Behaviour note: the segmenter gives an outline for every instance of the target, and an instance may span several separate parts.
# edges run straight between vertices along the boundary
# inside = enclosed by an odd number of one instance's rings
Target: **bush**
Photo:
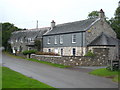
[[[37,55],[48,55],[59,56],[59,54],[51,52],[36,52]]]
[[[30,54],[34,54],[38,51],[34,50],[26,50],[22,52],[24,55]]]
[[[95,54],[90,51],[92,50],[90,50],[83,56],[95,56]]]

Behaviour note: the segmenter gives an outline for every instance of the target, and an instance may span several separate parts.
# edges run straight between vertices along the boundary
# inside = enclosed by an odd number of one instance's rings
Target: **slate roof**
[[[11,40],[16,40],[17,38],[17,40],[25,38],[25,39],[30,38],[37,38],[35,37],[40,38],[41,38],[43,34],[47,32],[49,29],[49,27],[44,27],[46,28],[33,29],[26,30],[18,31],[12,33]]]
[[[45,34],[44,35],[44,36],[49,35],[60,34],[74,32],[86,31],[87,30],[96,22],[101,19],[97,18],[93,18],[95,19],[88,19],[80,21],[71,22],[69,23],[59,24],[55,26],[52,30]]]
[[[120,46],[120,40],[119,40],[108,35],[102,32],[97,38],[96,36],[96,40],[95,38],[90,44],[87,45],[90,46],[111,46],[118,45],[119,44]]]

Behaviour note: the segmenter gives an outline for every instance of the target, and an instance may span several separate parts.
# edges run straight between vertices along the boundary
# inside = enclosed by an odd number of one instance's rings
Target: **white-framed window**
[[[55,44],[57,44],[57,36],[53,37],[55,38]]]
[[[47,42],[47,44],[50,44],[50,37],[48,37]]]
[[[74,34],[72,34],[72,43],[76,43],[76,35]]]
[[[13,41],[11,39],[11,44],[13,44]]]
[[[63,35],[60,35],[60,44],[63,44]]]
[[[34,42],[34,38],[31,38],[31,42]]]
[[[23,43],[23,39],[21,39],[21,43]]]
[[[17,38],[16,41],[17,42],[18,42]]]

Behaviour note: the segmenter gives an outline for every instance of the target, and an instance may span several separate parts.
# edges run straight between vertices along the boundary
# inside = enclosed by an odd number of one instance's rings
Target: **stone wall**
[[[45,61],[53,63],[66,65],[73,66],[102,66],[107,65],[108,55],[108,53],[109,49],[101,48],[102,49],[96,48],[94,48],[95,57],[94,55],[94,57],[86,56],[78,56],[74,57],[70,56],[62,56],[64,57],[60,56],[49,56],[37,55],[33,54],[32,53],[31,58],[39,59],[37,60]]]
[[[85,55],[85,52],[86,52],[86,47],[56,47],[56,48],[43,48],[43,52],[48,52],[48,49],[50,49],[51,50],[51,52],[58,53],[59,55],[61,55],[61,49],[63,49],[63,56],[72,56],[73,55],[73,48],[75,48],[76,49],[76,55],[75,56],[82,56]],[[58,50],[58,52],[55,52],[55,49],[57,49]],[[83,49],[83,50],[82,50]],[[83,52],[82,52],[83,51]]]

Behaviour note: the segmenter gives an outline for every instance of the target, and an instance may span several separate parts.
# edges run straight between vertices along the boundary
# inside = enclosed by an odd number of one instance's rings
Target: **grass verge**
[[[24,57],[16,56],[8,52],[3,51],[3,53],[14,58],[26,59]]]
[[[66,68],[71,66],[60,65],[62,64],[56,64],[44,61],[38,61],[40,60],[29,58],[31,59],[27,59],[27,60],[36,62],[46,64],[52,66],[62,68]]]
[[[2,67],[3,71],[2,69],[2,76],[3,74],[2,79],[3,82],[2,83],[2,88],[53,88],[54,90],[54,88],[48,85],[43,83],[36,80],[23,75],[10,69],[6,67]]]
[[[35,59],[30,58],[30,59],[25,58],[18,56],[13,55],[7,52],[5,52],[3,53],[14,58],[18,58],[27,60],[36,62],[45,64],[56,67],[61,68],[66,68],[71,66],[68,66],[60,64],[56,64],[44,61],[42,61]]]
[[[116,82],[120,82],[120,78],[117,77],[120,77],[120,70],[118,71],[112,71],[108,70],[105,68],[100,68],[102,69],[97,69],[90,72],[89,74],[100,76],[110,78],[114,81]]]
[[[0,90],[2,89],[2,67],[0,65]]]

